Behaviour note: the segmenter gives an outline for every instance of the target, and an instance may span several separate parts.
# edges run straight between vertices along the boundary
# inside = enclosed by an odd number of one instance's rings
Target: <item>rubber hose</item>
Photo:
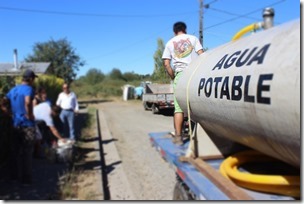
[[[247,26],[242,29],[237,33],[233,36],[232,41],[238,40],[240,38],[247,33],[251,31],[254,31],[261,28],[262,27],[262,23],[254,23],[252,24]]]
[[[256,162],[265,162],[278,161],[273,158],[266,156],[263,154],[256,151],[247,151],[245,152],[241,152],[227,158],[223,162],[220,167],[221,174],[231,180],[236,184],[242,187],[249,189],[258,191],[278,194],[290,196],[295,197],[300,197],[301,192],[300,191],[300,176],[280,175],[270,175],[252,174],[244,172],[239,172],[238,167],[245,163]]]

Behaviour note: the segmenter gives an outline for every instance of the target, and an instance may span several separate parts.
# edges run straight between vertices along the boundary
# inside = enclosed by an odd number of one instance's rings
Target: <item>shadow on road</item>
[[[118,141],[118,139],[112,138],[114,139],[102,140],[102,144],[105,145],[103,144],[108,144],[109,143]]]
[[[94,137],[90,138],[80,138],[78,141],[86,143],[95,142],[93,141],[98,141],[98,137]]]
[[[162,109],[157,113],[154,115],[160,115],[169,117],[173,117],[174,115],[174,109]],[[146,110],[144,111],[151,112],[151,114],[153,114],[151,110]]]
[[[101,99],[92,99],[88,100],[84,100],[78,101],[79,105],[81,106],[85,105],[83,106],[87,106],[89,104],[95,104],[107,102],[111,102],[113,100]]]
[[[82,171],[89,170],[101,169],[100,161],[99,160],[96,160],[92,161],[86,161],[86,162],[82,164],[78,164],[75,166],[78,170]]]
[[[160,113],[161,115],[168,116],[172,117],[174,114],[174,109],[163,109],[165,110],[161,110]]]
[[[106,173],[108,174],[115,169],[115,166],[120,164],[123,162],[119,161],[115,161],[117,162],[114,162],[106,166]]]

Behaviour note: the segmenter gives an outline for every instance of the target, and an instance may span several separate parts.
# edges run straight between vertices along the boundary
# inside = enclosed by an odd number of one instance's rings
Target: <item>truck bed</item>
[[[154,103],[160,102],[173,101],[174,99],[174,94],[172,93],[164,93],[162,94],[143,94],[143,99],[141,100],[149,102],[156,102]]]
[[[218,170],[223,160],[222,158],[218,158],[208,159],[200,162],[205,166],[205,174],[198,170],[195,166],[188,162],[183,162],[179,160],[180,156],[184,156],[190,142],[186,142],[183,146],[178,146],[173,143],[169,132],[158,132],[156,133],[149,133],[149,137],[152,144],[160,154],[162,158],[166,160],[176,173],[183,181],[189,188],[190,190],[195,196],[197,200],[245,200],[249,199],[256,200],[296,200],[292,197],[284,196],[253,191],[240,187],[235,185],[227,179],[220,175]],[[230,188],[231,185],[234,188]]]
[[[146,89],[145,93],[150,94],[160,94],[169,93],[173,93],[173,85],[171,84],[148,84],[146,85]]]

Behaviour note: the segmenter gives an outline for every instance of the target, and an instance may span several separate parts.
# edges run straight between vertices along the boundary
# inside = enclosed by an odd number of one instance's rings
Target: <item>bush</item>
[[[122,86],[125,85],[125,81],[121,80],[114,80],[107,78],[101,82],[94,85],[90,85],[86,83],[79,81],[75,81],[71,88],[75,92],[79,99],[80,98],[100,98],[112,96],[122,96]]]
[[[5,95],[15,84],[15,79],[14,81],[15,77],[13,76],[0,76],[0,97]]]
[[[39,77],[35,79],[34,86],[36,88],[43,87],[46,89],[48,98],[52,103],[52,104],[56,104],[55,103],[59,94],[62,90],[62,85],[64,84],[64,80],[53,75],[39,75]],[[22,81],[22,76],[21,78],[20,76],[16,78],[16,84],[20,84]]]
[[[35,87],[37,88],[42,86],[43,87],[46,89],[49,100],[53,103],[51,104],[55,104],[55,103],[59,94],[62,90],[62,85],[64,84],[64,80],[53,75],[40,75],[35,81]]]
[[[7,112],[7,106],[4,102],[2,98],[0,98],[0,141],[0,166],[7,161],[8,161],[9,155],[10,140],[12,132],[12,120],[10,116],[9,112]]]

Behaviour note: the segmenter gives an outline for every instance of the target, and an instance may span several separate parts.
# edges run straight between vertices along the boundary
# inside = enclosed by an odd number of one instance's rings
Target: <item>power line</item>
[[[222,10],[214,8],[210,8],[210,7],[207,9],[215,11],[222,13],[228,14],[229,15],[236,16],[241,18],[245,18],[255,20],[260,20],[260,19],[252,17],[246,16],[241,15],[237,14]]]
[[[114,50],[110,51],[106,52],[108,53],[98,55],[98,56],[89,57],[87,60],[89,60],[97,58],[105,57],[111,55],[116,54],[120,52],[127,50],[125,49],[130,49],[130,47],[132,47],[136,45],[140,44],[144,42],[147,42],[147,40],[154,39],[156,35],[157,34],[153,34],[149,36],[139,40],[135,42],[133,42],[124,46],[122,46]],[[158,32],[157,35],[158,35],[168,30],[170,28],[167,28],[163,30]]]
[[[90,60],[98,58],[104,57],[122,52],[129,48],[147,41],[153,39],[155,39],[155,37],[160,35],[168,30],[172,30],[172,29],[171,25],[170,27],[167,27],[151,35],[131,43],[111,51],[106,52],[108,53],[101,54],[87,58],[86,60]],[[190,17],[188,17],[184,20],[186,21],[189,20]]]
[[[210,2],[205,4],[204,6],[205,8],[209,8],[210,5],[218,1],[219,0],[214,0]]]
[[[225,21],[209,26],[204,29],[205,30],[221,25],[227,23],[238,19],[241,18],[248,16],[254,13],[259,12],[266,7],[268,7],[276,5],[281,3],[286,0],[281,0],[272,4],[267,5],[263,7],[252,11],[248,13],[242,15],[238,15],[237,17],[229,19]]]
[[[36,13],[51,14],[59,15],[74,16],[78,16],[97,17],[103,17],[122,18],[144,18],[161,17],[165,17],[181,15],[193,14],[193,11],[189,12],[182,13],[168,14],[154,14],[148,15],[140,14],[136,15],[120,14],[104,14],[92,13],[88,13],[68,12],[56,11],[44,10],[26,9],[20,8],[4,7],[0,6],[0,10],[6,10],[24,12]]]

